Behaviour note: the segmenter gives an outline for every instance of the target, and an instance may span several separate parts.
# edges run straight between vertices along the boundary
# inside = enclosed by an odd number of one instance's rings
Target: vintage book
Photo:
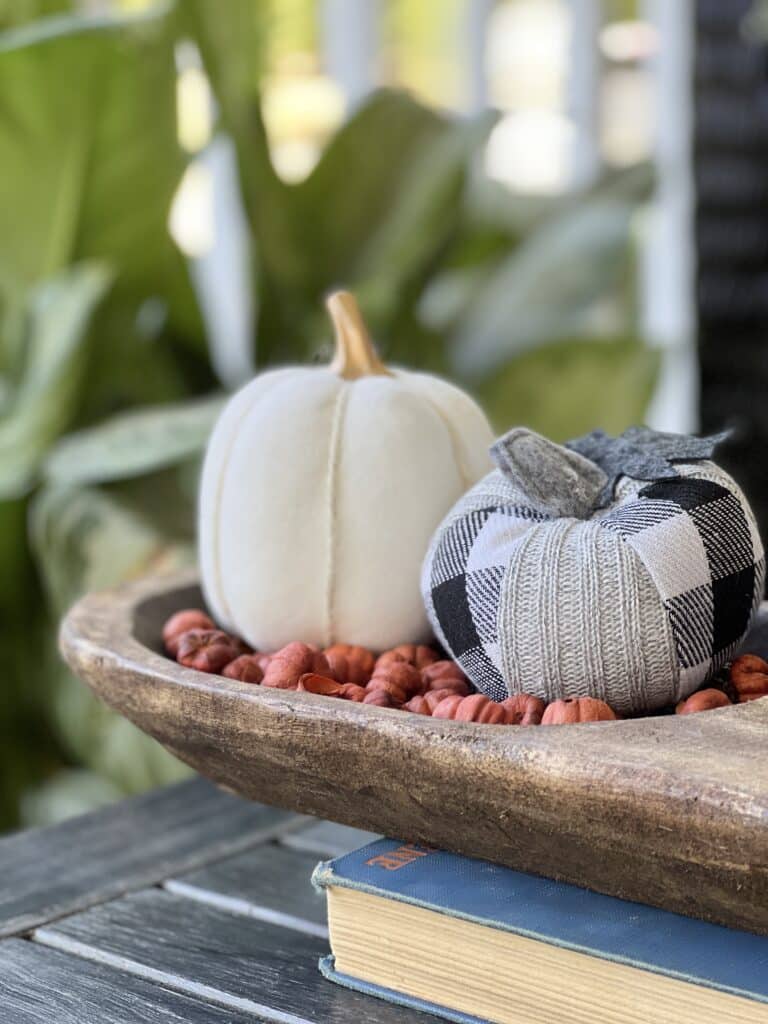
[[[768,938],[711,924],[423,846],[382,839],[338,859],[318,864],[312,881],[327,893],[331,954],[319,964],[324,976],[346,986],[460,1022],[494,1021],[503,1024],[742,1024],[768,1024]]]

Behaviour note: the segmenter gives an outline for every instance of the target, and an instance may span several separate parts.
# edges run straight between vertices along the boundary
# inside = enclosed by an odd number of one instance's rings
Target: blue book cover
[[[768,938],[723,927],[512,870],[491,863],[384,838],[337,859],[319,864],[312,879],[317,888],[345,887],[536,940],[555,946],[768,1004]],[[478,1018],[419,1001],[339,973],[331,956],[319,965],[324,974],[333,980],[460,1021],[474,1021]]]

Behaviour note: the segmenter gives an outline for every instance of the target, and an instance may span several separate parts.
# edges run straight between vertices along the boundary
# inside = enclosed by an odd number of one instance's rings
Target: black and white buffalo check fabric
[[[546,521],[549,517],[530,508],[519,506],[493,506],[469,512],[447,527],[436,548],[431,565],[430,594],[434,615],[442,630],[444,642],[474,684],[493,700],[502,700],[509,695],[502,673],[501,654],[497,632],[497,617],[501,586],[509,559],[509,547],[535,523]]]
[[[616,533],[635,551],[652,578],[668,615],[680,668],[680,691],[690,692],[728,659],[742,638],[763,591],[765,564],[763,549],[754,521],[744,501],[728,488],[707,478],[681,476],[646,485],[632,498],[595,522]],[[514,543],[534,525],[552,518],[524,505],[493,506],[470,511],[451,522],[444,530],[433,551],[425,595],[432,605],[432,619],[443,641],[477,687],[493,699],[502,700],[508,695],[497,628],[500,594]]]
[[[618,533],[640,558],[654,581],[668,615],[680,665],[681,689],[688,692],[727,661],[739,643],[762,596],[765,562],[761,540],[744,504],[732,491],[714,481],[693,476],[661,480],[643,488],[636,499],[618,507],[598,522],[604,527]]]

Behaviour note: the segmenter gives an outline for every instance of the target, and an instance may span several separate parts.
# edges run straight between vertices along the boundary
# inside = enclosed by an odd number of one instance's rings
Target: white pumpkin
[[[384,367],[375,354],[353,296],[342,292],[329,297],[328,308],[336,329],[336,355],[328,367],[290,367],[262,373],[231,398],[212,432],[203,466],[199,511],[199,552],[204,593],[214,618],[258,648],[271,651],[295,639],[325,645],[338,641],[361,644],[378,651],[402,642],[423,642],[431,635],[419,589],[420,566],[435,528],[457,499],[490,469],[491,428],[478,406],[461,390],[433,376]]]

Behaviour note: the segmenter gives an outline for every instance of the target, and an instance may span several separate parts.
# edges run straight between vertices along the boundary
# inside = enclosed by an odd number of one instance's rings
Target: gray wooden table
[[[50,828],[24,832],[0,841],[0,1024],[237,1024],[248,1021],[278,1021],[282,1024],[432,1024],[436,1017],[407,1011],[336,986],[320,977],[316,960],[328,950],[324,900],[312,890],[309,879],[315,862],[351,850],[372,838],[370,834],[240,800],[198,778]]]

